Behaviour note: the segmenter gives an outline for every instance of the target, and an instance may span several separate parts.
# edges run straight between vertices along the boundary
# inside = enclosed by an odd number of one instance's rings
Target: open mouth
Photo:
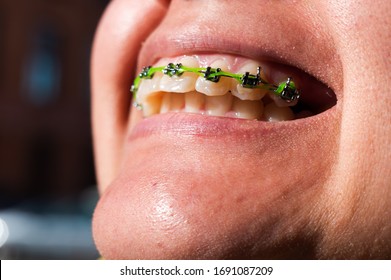
[[[302,71],[295,68],[269,62],[263,62],[230,55],[221,55],[199,54],[160,59],[153,67],[146,67],[140,75],[133,88],[136,106],[143,111],[144,117],[171,112],[184,112],[212,116],[226,117],[273,122],[285,121],[308,117],[318,114],[334,106],[337,100],[333,91],[325,85]]]

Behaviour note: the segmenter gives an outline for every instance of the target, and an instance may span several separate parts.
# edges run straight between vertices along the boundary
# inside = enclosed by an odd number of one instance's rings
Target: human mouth
[[[143,111],[144,117],[171,112],[183,112],[199,114],[203,115],[275,122],[291,120],[311,116],[321,112],[335,105],[336,98],[333,92],[324,85],[296,69],[284,67],[275,64],[229,55],[185,55],[173,58],[162,58],[153,66],[145,67],[136,80],[132,88],[135,95],[135,105]],[[301,93],[296,87],[302,87],[304,91],[303,101],[299,100]]]

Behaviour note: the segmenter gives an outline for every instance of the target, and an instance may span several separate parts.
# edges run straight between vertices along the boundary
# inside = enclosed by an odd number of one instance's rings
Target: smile
[[[168,59],[162,59],[154,66],[145,67],[135,80],[131,90],[134,94],[135,106],[143,111],[144,117],[170,112],[180,112],[195,113],[204,115],[259,120],[271,122],[286,121],[310,116],[319,112],[319,108],[308,108],[303,101],[297,106],[301,94],[290,75],[298,71],[283,71],[269,64],[243,58],[234,57],[227,55],[185,55],[171,59],[176,63],[171,62],[164,66],[159,66],[168,61]],[[328,108],[335,104],[335,100],[328,100],[324,106]],[[324,95],[325,89],[319,89],[319,84],[317,97]],[[260,69],[269,69],[273,67],[272,75]],[[304,79],[302,74],[295,73],[299,81]],[[315,84],[307,78],[305,82]]]

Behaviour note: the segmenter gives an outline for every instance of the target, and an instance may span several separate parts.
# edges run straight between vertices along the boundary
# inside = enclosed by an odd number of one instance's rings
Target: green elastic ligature
[[[143,68],[141,72],[136,78],[131,88],[131,91],[134,95],[134,101],[137,94],[138,89],[142,79],[152,79],[156,72],[160,72],[171,77],[175,76],[179,77],[186,72],[193,73],[205,78],[207,80],[216,83],[220,81],[220,77],[228,77],[236,80],[245,88],[256,89],[254,88],[266,89],[288,103],[294,102],[296,100],[300,97],[300,92],[296,87],[291,77],[288,77],[287,80],[277,85],[271,84],[261,78],[261,66],[257,67],[257,74],[252,74],[248,72],[244,74],[239,74],[223,71],[219,68],[206,67],[194,68],[185,66],[180,63],[176,64],[170,63],[166,66],[159,66],[155,67],[149,66]],[[138,103],[137,106],[141,106]]]

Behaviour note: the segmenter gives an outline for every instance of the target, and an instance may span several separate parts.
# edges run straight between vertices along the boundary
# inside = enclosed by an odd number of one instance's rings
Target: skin
[[[97,175],[101,196],[93,218],[93,233],[97,247],[105,259],[276,259],[391,259],[391,95],[387,93],[391,85],[391,52],[391,1],[330,1],[305,0],[289,1],[252,1],[250,10],[247,1],[184,0],[162,1],[112,0],[97,29],[92,58],[92,116]],[[132,110],[129,89],[136,72],[160,58],[196,53],[221,53],[287,64],[307,72],[333,89],[338,100],[333,108],[310,118],[274,124],[213,117],[191,116],[183,113],[162,115],[143,120],[139,111]]]

